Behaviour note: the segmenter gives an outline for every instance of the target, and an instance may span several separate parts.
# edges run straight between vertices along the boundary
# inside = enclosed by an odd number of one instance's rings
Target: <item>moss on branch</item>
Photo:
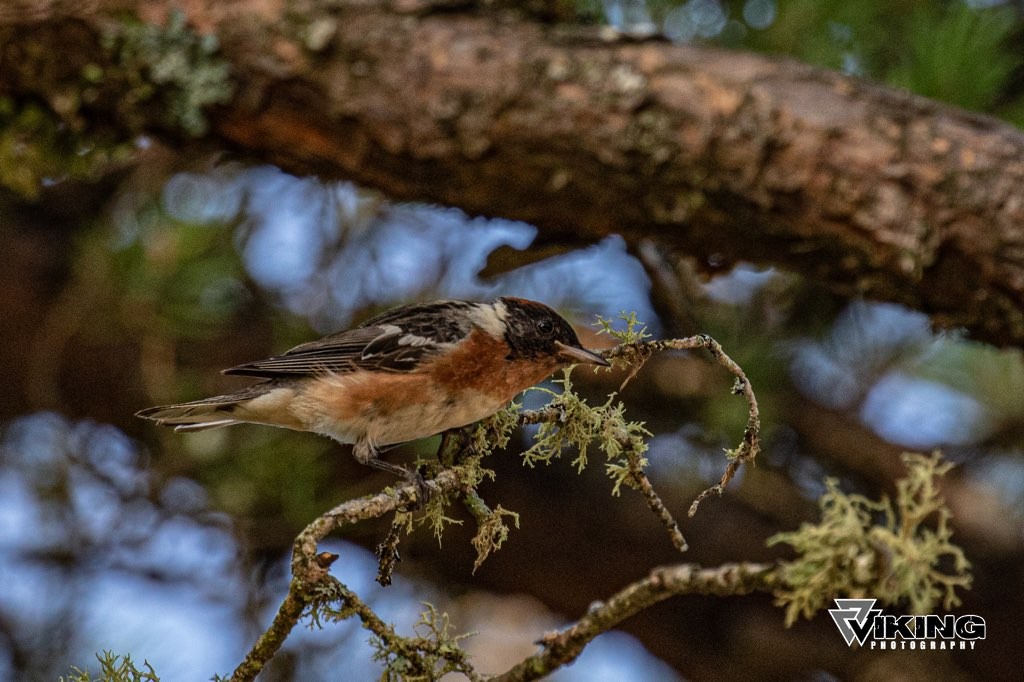
[[[229,63],[221,56],[215,35],[200,35],[188,25],[182,11],[172,11],[164,25],[145,23],[130,15],[109,16],[88,26],[78,23],[64,23],[43,27],[36,34],[21,26],[17,41],[11,39],[17,27],[0,27],[0,45],[10,44],[9,54],[0,46],[0,61],[7,63],[6,83],[0,85],[0,183],[26,199],[36,199],[43,185],[67,179],[91,180],[134,158],[138,152],[136,136],[153,131],[180,137],[198,137],[207,133],[209,108],[229,102],[235,88]],[[61,41],[75,46],[66,55],[54,53],[53,43]]]

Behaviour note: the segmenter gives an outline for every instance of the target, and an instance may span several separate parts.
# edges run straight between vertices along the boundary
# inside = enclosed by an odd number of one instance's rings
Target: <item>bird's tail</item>
[[[154,421],[160,425],[174,427],[176,431],[200,431],[254,421],[244,407],[254,399],[267,394],[272,388],[271,381],[251,386],[238,392],[179,404],[152,407],[137,412],[135,416]]]
[[[240,401],[236,397],[228,395],[180,404],[152,407],[137,412],[136,416],[154,421],[160,425],[174,427],[176,431],[198,431],[216,428],[242,423],[242,421],[232,417],[232,413]]]

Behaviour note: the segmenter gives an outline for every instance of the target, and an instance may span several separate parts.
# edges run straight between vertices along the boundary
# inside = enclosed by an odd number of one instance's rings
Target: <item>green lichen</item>
[[[691,219],[694,213],[704,207],[707,202],[707,198],[704,193],[696,189],[681,189],[675,192],[665,192],[661,191],[645,195],[644,204],[651,218],[657,223],[666,224],[684,223]]]
[[[482,456],[505,448],[508,444],[515,428],[519,425],[520,405],[516,403],[510,403],[493,415],[482,420],[475,425],[472,431],[470,444],[472,451],[478,453]]]
[[[909,453],[902,456],[909,472],[898,483],[895,504],[884,496],[878,503],[860,495],[843,493],[834,479],[826,480],[827,490],[819,501],[823,516],[818,524],[804,524],[796,531],[777,534],[768,540],[769,545],[783,543],[791,545],[799,556],[779,567],[784,587],[776,592],[776,604],[786,607],[786,624],[791,625],[800,615],[809,618],[835,597],[876,598],[888,605],[906,602],[912,614],[930,613],[941,604],[947,610],[959,604],[956,588],[969,588],[972,581],[969,564],[962,550],[951,542],[950,513],[939,492],[938,482],[954,465],[942,461],[938,453],[930,457]]]
[[[407,682],[414,680],[438,680],[450,673],[461,673],[471,679],[480,679],[475,673],[459,643],[472,634],[453,634],[448,614],[437,610],[432,604],[424,603],[425,609],[414,627],[415,637],[372,637],[370,643],[377,650],[373,658],[383,663],[385,668],[380,680],[400,680]]]
[[[303,45],[309,50],[313,52],[320,52],[326,49],[334,39],[338,29],[337,20],[332,17],[326,16],[321,16],[314,19],[307,24],[302,32]]]
[[[474,562],[473,573],[477,570],[492,552],[499,550],[508,537],[510,530],[505,521],[506,517],[512,521],[518,530],[520,523],[520,518],[518,513],[505,509],[499,504],[493,511],[475,491],[471,491],[464,498],[464,502],[467,508],[477,520],[478,530],[471,542],[478,555]]]
[[[647,108],[635,114],[625,129],[623,137],[623,147],[628,151],[634,151],[645,155],[656,168],[674,156],[678,151],[678,144],[672,139],[675,129],[671,118],[667,113],[655,108]]]
[[[446,515],[445,511],[451,503],[450,497],[446,495],[434,495],[425,503],[423,511],[423,515],[417,519],[419,525],[429,525],[440,547],[445,527],[449,525],[462,525],[463,521]]]
[[[129,113],[141,104],[158,101],[165,105],[164,123],[194,136],[200,136],[206,132],[208,124],[204,111],[210,106],[227,102],[233,93],[229,64],[219,55],[218,39],[213,35],[199,35],[188,26],[183,13],[177,11],[172,13],[166,26],[146,24],[130,18],[116,24],[103,35],[103,46],[110,56],[114,65],[108,74],[92,63],[83,70],[83,81],[93,83],[109,78],[124,80],[127,86],[124,97],[125,113]]]
[[[413,627],[413,636],[406,637],[398,634],[393,627],[382,620],[354,593],[333,578],[329,577],[325,582],[317,586],[305,613],[310,617],[310,629],[320,629],[325,622],[337,622],[356,617],[371,634],[369,643],[375,650],[374,658],[385,666],[379,679],[408,681],[423,680],[437,680],[451,672],[460,673],[472,681],[483,680],[482,676],[476,673],[459,642],[473,634],[454,634],[447,614],[424,602],[425,609]]]
[[[105,682],[159,682],[159,678],[148,661],[144,661],[143,670],[138,669],[129,655],[120,656],[109,651],[105,651],[95,655],[100,664],[100,670],[99,677],[93,678],[88,671],[84,671],[76,667],[72,667],[68,676],[59,678],[60,682],[91,682],[95,679]]]
[[[314,0],[287,0],[284,14],[276,29],[278,35],[295,44],[300,46],[313,55],[329,52],[337,35],[339,27],[338,19],[335,15],[337,8],[331,3],[318,2]]]
[[[137,153],[133,135],[160,126],[194,136],[204,135],[208,127],[205,111],[213,105],[227,102],[234,91],[228,63],[219,54],[216,36],[200,36],[187,26],[183,13],[174,12],[165,26],[146,24],[132,18],[111,22],[100,39],[103,51],[82,66],[73,80],[54,84],[43,99],[0,97],[0,183],[26,199],[37,200],[44,185],[70,179],[90,180]],[[104,110],[103,121],[116,120],[119,126],[113,129],[91,123],[89,108]]]
[[[598,333],[609,335],[623,344],[634,344],[642,342],[644,339],[651,338],[651,334],[647,333],[647,326],[638,320],[635,312],[628,312],[622,311],[617,318],[626,324],[625,329],[615,329],[613,320],[598,315],[595,326],[599,327]]]
[[[570,377],[570,370],[566,370],[562,379],[555,381],[562,384],[563,392],[557,393],[542,388],[536,389],[550,394],[553,398],[545,410],[557,412],[558,420],[542,421],[534,438],[535,443],[522,454],[524,464],[532,467],[539,463],[549,463],[567,448],[575,448],[578,454],[572,463],[580,473],[588,464],[590,447],[596,442],[599,448],[606,456],[606,472],[613,481],[613,495],[618,495],[623,484],[637,488],[638,482],[632,471],[642,469],[648,464],[643,455],[647,451],[646,437],[650,435],[641,422],[626,421],[624,404],[616,401],[614,392],[603,405],[592,406],[574,392]]]

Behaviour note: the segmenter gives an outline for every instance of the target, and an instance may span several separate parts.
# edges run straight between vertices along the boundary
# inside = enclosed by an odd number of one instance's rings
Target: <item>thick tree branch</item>
[[[1024,342],[1024,135],[1001,122],[785,60],[656,42],[631,44],[600,40],[597,33],[537,24],[502,9],[431,11],[432,2],[259,3],[199,1],[186,5],[191,27],[218,36],[235,96],[212,115],[212,135],[286,168],[354,179],[399,199],[438,201],[479,213],[527,220],[554,234],[594,239],[613,232],[654,240],[699,254],[777,264],[798,270],[840,291],[901,302],[932,313],[939,323],[965,325],[978,337],[1004,345]],[[165,110],[132,102],[126,83],[111,77],[119,58],[102,47],[101,35],[116,33],[117,22],[101,12],[134,7],[146,21],[163,21],[172,2],[93,1],[19,4],[0,15],[0,95],[46,102],[78,131],[169,131]],[[184,86],[164,83],[159,94]]]

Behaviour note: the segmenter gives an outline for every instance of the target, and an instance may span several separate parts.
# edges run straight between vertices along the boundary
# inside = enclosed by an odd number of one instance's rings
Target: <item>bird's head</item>
[[[494,301],[495,310],[503,319],[505,327],[505,339],[511,350],[510,359],[548,357],[555,358],[562,364],[584,363],[608,366],[609,362],[597,354],[582,347],[572,326],[556,312],[544,304],[522,298],[504,297]]]

